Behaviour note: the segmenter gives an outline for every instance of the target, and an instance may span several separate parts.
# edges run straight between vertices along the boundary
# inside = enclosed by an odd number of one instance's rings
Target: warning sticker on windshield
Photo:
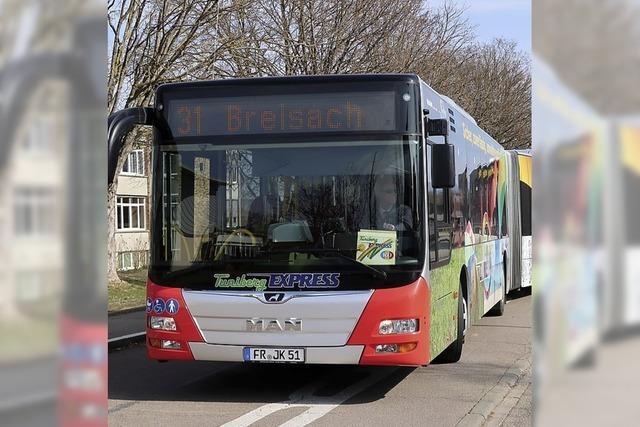
[[[356,260],[364,264],[371,265],[393,265],[396,263],[397,249],[397,236],[396,231],[382,230],[359,230],[357,237],[357,245]]]

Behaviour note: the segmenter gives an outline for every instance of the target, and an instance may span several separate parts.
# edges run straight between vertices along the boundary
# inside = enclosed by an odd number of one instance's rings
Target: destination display
[[[396,129],[396,98],[398,94],[392,91],[352,92],[251,96],[216,98],[202,98],[169,101],[167,118],[173,137],[212,136],[222,136],[252,134],[305,133],[318,132],[392,131]]]

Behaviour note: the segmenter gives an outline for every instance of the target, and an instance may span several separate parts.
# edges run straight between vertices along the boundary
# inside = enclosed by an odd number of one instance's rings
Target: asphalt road
[[[128,311],[116,314],[109,314],[108,319],[108,339],[112,339],[137,333],[144,332],[145,328],[146,313],[144,308]]]
[[[468,331],[462,360],[456,364],[432,365],[420,368],[339,366],[255,365],[203,362],[171,362],[162,364],[147,360],[144,347],[138,344],[109,354],[109,426],[191,426],[200,425],[257,426],[298,425],[331,426],[342,425],[357,426],[418,425],[422,426],[531,425],[531,295],[523,291],[509,300],[504,317],[486,317]]]
[[[55,413],[57,385],[56,378],[57,361],[54,355],[27,361],[8,362],[0,364],[0,425],[9,427],[16,426],[38,426],[51,425],[55,420]]]

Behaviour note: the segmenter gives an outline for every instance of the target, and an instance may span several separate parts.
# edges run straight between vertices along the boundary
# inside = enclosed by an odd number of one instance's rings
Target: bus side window
[[[434,212],[435,206],[433,202],[433,191],[428,191],[429,206],[428,207],[429,211],[428,218],[428,225],[429,253],[429,258],[431,263],[437,262],[437,243],[435,221],[435,216]]]
[[[427,185],[426,191],[427,195],[428,223],[428,232],[429,256],[430,264],[437,262],[437,245],[435,221],[435,213],[434,192],[430,185]],[[431,145],[427,145],[426,148],[427,157],[426,161],[427,169],[427,179],[430,179],[431,175]]]
[[[428,207],[429,249],[429,257],[432,268],[448,263],[450,258],[452,243],[451,206],[450,199],[450,189],[434,189],[429,184],[427,189]],[[427,160],[428,176],[431,177],[431,162]],[[430,159],[431,151],[431,146],[427,146],[427,158]]]

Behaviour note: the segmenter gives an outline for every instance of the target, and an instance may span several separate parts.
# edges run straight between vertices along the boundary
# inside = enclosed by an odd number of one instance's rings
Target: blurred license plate
[[[245,347],[243,350],[243,357],[244,361],[261,362],[301,363],[305,362],[305,354],[304,349],[298,348],[271,348],[249,347]]]

